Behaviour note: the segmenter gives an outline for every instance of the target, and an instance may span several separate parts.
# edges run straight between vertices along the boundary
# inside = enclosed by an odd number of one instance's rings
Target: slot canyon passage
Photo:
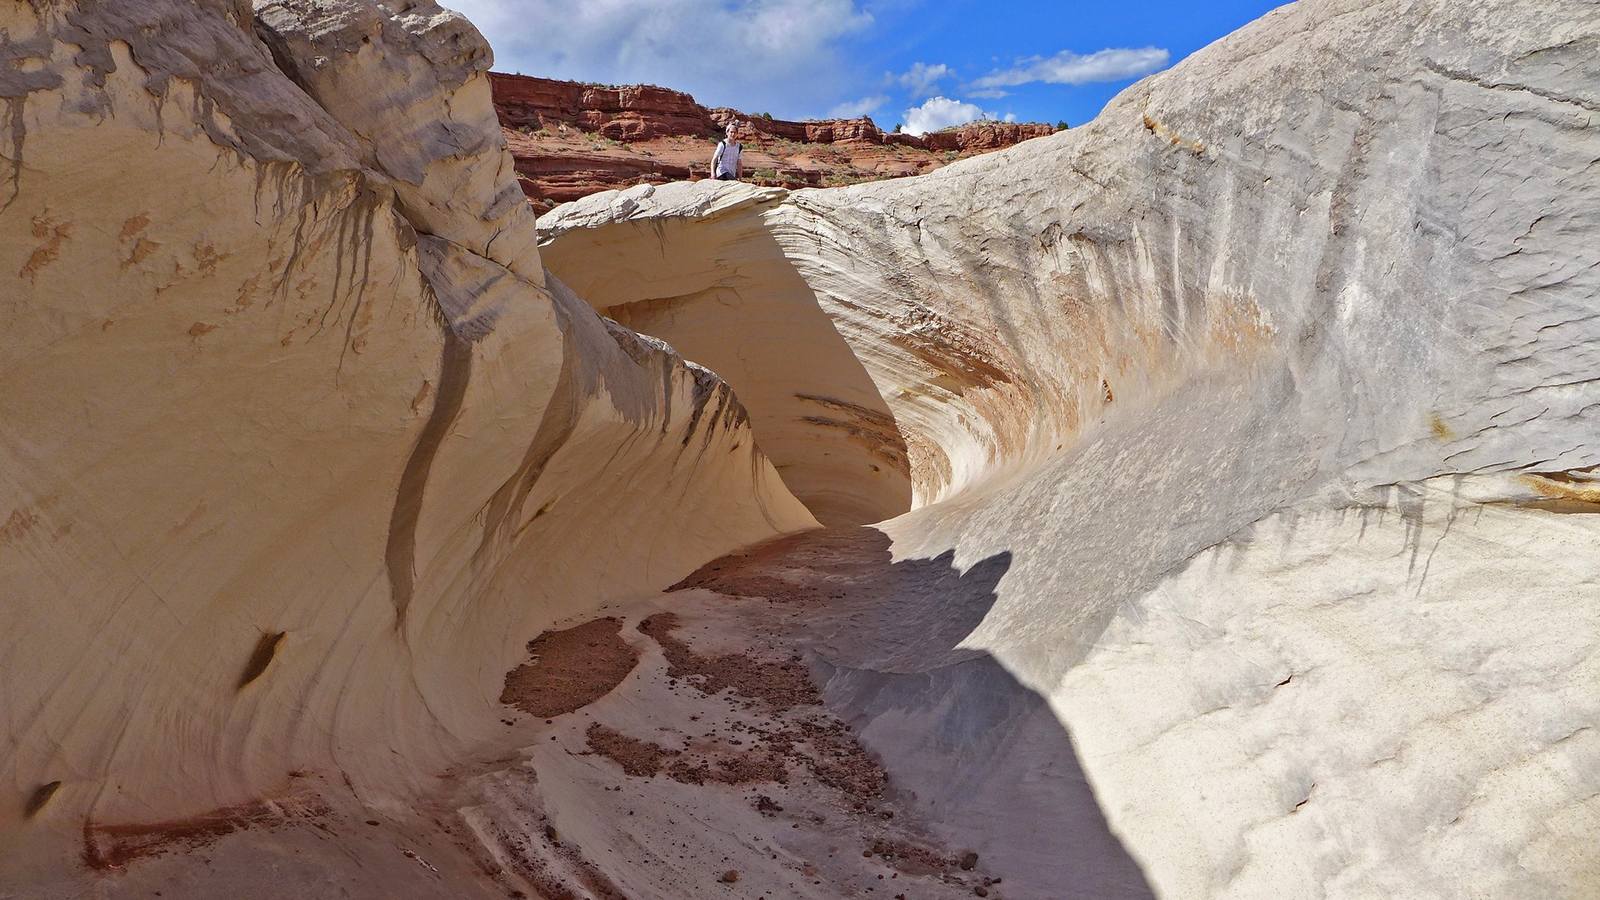
[[[1159,897],[1596,897],[1600,880],[1600,12],[1591,0],[1299,0],[1124,91],[1092,123],[911,178],[795,192],[730,183],[677,183],[596,194],[536,217],[518,185],[489,97],[490,47],[465,19],[426,0],[14,0],[0,4],[0,278],[0,777],[0,897],[1088,898]]]

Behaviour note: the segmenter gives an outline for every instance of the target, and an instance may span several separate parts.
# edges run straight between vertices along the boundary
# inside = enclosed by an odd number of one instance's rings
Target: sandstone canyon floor
[[[1600,886],[1600,21],[1590,0],[1299,0],[1120,94],[1095,121],[906,176],[828,188],[828,153],[873,176],[924,170],[927,152],[845,121],[795,139],[789,182],[699,183],[635,166],[640,147],[700,155],[708,111],[675,97],[497,80],[483,36],[433,0],[64,0],[0,6],[0,91],[9,125],[0,168],[0,763],[0,898],[720,898],[1594,898]],[[646,182],[611,191],[579,169],[538,171],[516,116],[570,116],[573,153]]]

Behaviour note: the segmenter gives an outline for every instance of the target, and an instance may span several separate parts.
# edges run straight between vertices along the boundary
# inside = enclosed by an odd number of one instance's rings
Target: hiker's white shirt
[[[737,177],[742,148],[738,142],[731,142],[725,139],[719,142],[714,155],[712,167],[714,178],[726,175]]]

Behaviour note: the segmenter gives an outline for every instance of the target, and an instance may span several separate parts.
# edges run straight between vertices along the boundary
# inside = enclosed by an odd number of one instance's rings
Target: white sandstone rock
[[[487,97],[482,38],[454,14],[401,13],[381,4],[262,4],[260,28],[275,35],[277,62],[255,35],[245,3],[12,3],[0,9],[9,133],[0,228],[0,267],[11,284],[0,309],[0,634],[1,775],[14,796],[0,806],[0,883],[81,869],[99,827],[174,820],[291,791],[297,772],[322,772],[377,806],[406,806],[449,767],[489,747],[503,730],[498,692],[527,639],[573,611],[669,584],[709,558],[754,540],[814,525],[751,441],[743,412],[725,385],[664,347],[609,326],[541,272],[532,219],[516,188]],[[400,76],[408,92],[379,97],[375,85]]]
[[[684,247],[662,271],[730,285],[742,304],[818,305],[871,377],[909,451],[914,509],[884,524],[896,564],[999,565],[1003,574],[969,634],[948,643],[949,597],[909,585],[881,613],[820,626],[818,652],[841,667],[833,693],[904,785],[922,795],[952,839],[978,839],[1028,872],[1018,889],[1047,896],[1086,871],[1030,852],[1030,825],[965,777],[975,762],[936,737],[970,729],[959,702],[927,696],[1001,695],[975,686],[974,654],[990,657],[1056,710],[1113,832],[1164,896],[1587,896],[1600,888],[1591,835],[1600,832],[1595,725],[1600,723],[1594,573],[1577,548],[1595,541],[1592,470],[1600,461],[1600,227],[1599,24],[1591,4],[1299,2],[1124,92],[1088,125],[917,177],[746,203],[743,225],[659,189],[622,206],[598,196],[545,215],[546,257],[559,276],[590,278],[591,247],[638,260]],[[648,329],[677,342],[673,275],[656,287],[642,262],[624,300],[653,309]],[[986,757],[993,786],[1031,777],[1031,755]],[[746,393],[758,439],[780,408]],[[763,230],[771,239],[758,280],[744,258]],[[797,381],[788,365],[728,377]],[[719,370],[737,346],[690,354]]]

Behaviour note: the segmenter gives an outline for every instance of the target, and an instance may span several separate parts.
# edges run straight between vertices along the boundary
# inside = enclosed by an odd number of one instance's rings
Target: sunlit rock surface
[[[465,21],[428,3],[266,3],[230,3],[6,5],[8,152],[0,251],[10,284],[1,307],[0,547],[3,774],[13,798],[0,806],[0,885],[132,866],[115,848],[149,838],[139,828],[307,792],[314,777],[382,808],[403,809],[453,767],[504,749],[500,682],[534,632],[603,600],[668,585],[713,555],[813,523],[753,444],[740,404],[718,379],[660,344],[606,324],[542,273],[527,211],[489,107],[486,46]]]
[[[1588,2],[1312,2],[1287,6],[1119,96],[1094,123],[915,178],[826,191],[683,183],[598,194],[530,221],[489,108],[487,47],[469,25],[427,2],[156,3],[11,7],[0,15],[13,65],[0,76],[11,126],[0,273],[13,280],[0,368],[0,634],[0,765],[13,797],[0,807],[0,883],[22,896],[134,895],[585,896],[1248,897],[1590,897],[1600,890],[1600,476],[1600,21]]]
[[[649,259],[758,304],[822,310],[867,372],[908,448],[915,510],[882,525],[897,564],[953,553],[956,568],[1002,564],[1005,573],[954,649],[937,624],[954,614],[944,590],[889,606],[879,621],[830,636],[820,653],[854,670],[836,679],[869,744],[913,772],[950,759],[928,788],[941,804],[984,806],[984,790],[952,776],[974,763],[946,743],[971,725],[925,688],[977,653],[992,657],[1049,705],[1069,732],[1110,824],[1158,891],[1180,896],[1296,894],[1582,896],[1600,876],[1589,836],[1600,826],[1600,664],[1594,563],[1578,548],[1594,541],[1600,392],[1596,305],[1600,290],[1600,133],[1594,129],[1600,24],[1584,4],[1543,6],[1535,24],[1519,4],[1300,4],[1280,10],[1171,71],[1130,88],[1091,125],[909,181],[788,194],[678,185],[588,197],[540,220],[552,269],[650,312],[644,329],[677,342],[701,331],[694,297],[650,276]],[[757,435],[810,421],[802,405],[769,403],[740,380],[779,379],[800,394],[791,357],[811,344],[796,338],[789,353],[754,357],[730,339],[697,353],[747,397]],[[1015,783],[1034,772],[1029,756],[991,759]],[[638,268],[593,267],[596,247]],[[923,682],[912,702],[900,697],[907,671]],[[707,245],[700,260],[673,251]]]

